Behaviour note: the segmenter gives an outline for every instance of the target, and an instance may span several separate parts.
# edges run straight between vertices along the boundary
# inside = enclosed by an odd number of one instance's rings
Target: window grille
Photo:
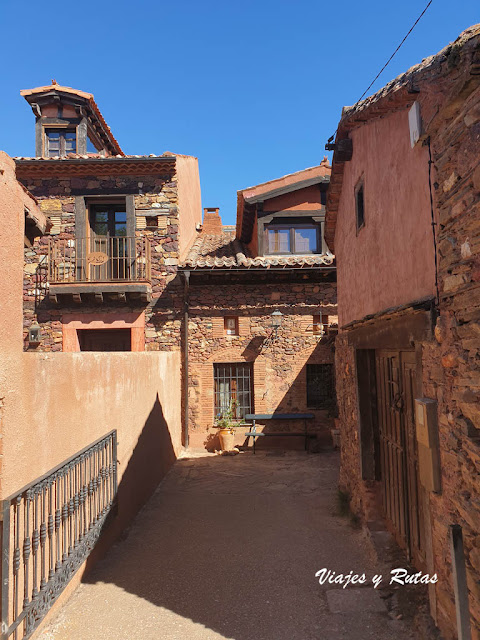
[[[234,416],[239,420],[244,419],[246,414],[253,412],[252,401],[252,365],[248,363],[214,364],[214,384],[215,406],[215,417],[219,417],[229,409],[233,401],[234,405]]]
[[[333,364],[306,364],[307,384],[307,408],[326,409],[334,406],[335,402],[334,375]]]

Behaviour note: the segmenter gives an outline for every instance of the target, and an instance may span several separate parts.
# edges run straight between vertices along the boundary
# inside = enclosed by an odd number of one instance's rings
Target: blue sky
[[[237,190],[319,163],[324,155],[324,144],[335,129],[343,106],[355,103],[426,5],[427,0],[394,2],[338,2],[267,0],[220,1],[106,0],[78,3],[61,1],[0,0],[0,16],[3,49],[0,148],[12,155],[34,155],[34,117],[28,105],[19,95],[20,90],[50,83],[52,78],[65,85],[91,92],[126,154],[160,154],[167,150],[199,157],[203,206],[219,206],[224,223],[234,222]],[[479,0],[465,0],[453,4],[444,0],[435,1],[370,93],[425,57],[440,50],[468,26],[480,21]]]

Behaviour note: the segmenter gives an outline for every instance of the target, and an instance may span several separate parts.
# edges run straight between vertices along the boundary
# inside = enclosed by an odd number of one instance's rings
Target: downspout
[[[189,442],[189,430],[188,426],[189,422],[189,327],[189,289],[190,271],[183,271],[185,280],[184,287],[184,368],[184,448],[188,450]]]

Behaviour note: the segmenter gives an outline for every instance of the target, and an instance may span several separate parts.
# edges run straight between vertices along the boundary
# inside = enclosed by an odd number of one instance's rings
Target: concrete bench
[[[253,436],[253,449],[255,455],[256,449],[256,439],[259,437],[305,437],[305,450],[307,450],[308,437],[314,437],[313,433],[308,435],[307,420],[315,418],[313,413],[292,413],[290,414],[274,413],[272,414],[247,414],[245,417],[246,420],[252,420],[252,429],[244,434],[248,439]],[[256,421],[259,420],[304,420],[304,430],[301,432],[259,432],[256,428]]]

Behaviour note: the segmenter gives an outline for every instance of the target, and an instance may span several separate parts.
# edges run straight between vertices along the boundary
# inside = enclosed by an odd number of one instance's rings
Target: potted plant
[[[234,441],[236,430],[235,428],[236,424],[236,412],[237,402],[231,399],[228,409],[226,410],[217,417],[216,424],[217,428],[219,428],[219,436],[221,449],[224,451],[231,451],[234,447]]]

